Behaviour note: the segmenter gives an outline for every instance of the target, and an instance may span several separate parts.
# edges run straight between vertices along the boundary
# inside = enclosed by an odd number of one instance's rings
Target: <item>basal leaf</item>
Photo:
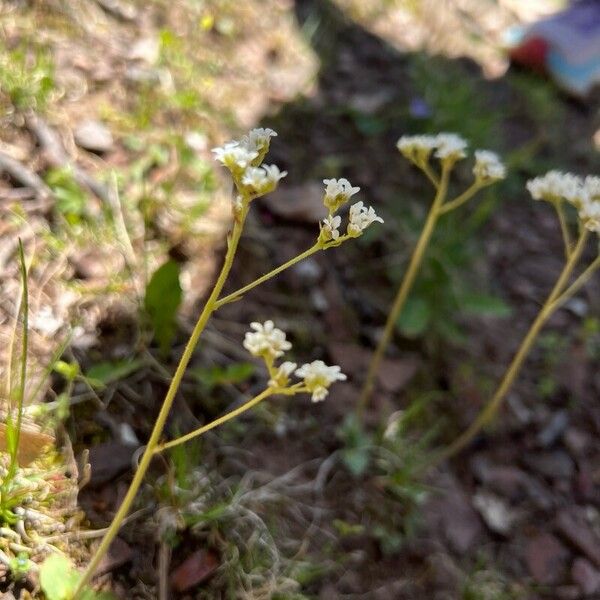
[[[156,270],[148,284],[146,290],[144,306],[150,318],[156,339],[163,353],[167,353],[176,331],[176,314],[182,300],[182,290],[179,279],[180,268],[177,262],[169,260]]]

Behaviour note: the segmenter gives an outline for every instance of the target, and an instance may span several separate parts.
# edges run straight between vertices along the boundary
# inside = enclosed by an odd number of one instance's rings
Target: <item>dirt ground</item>
[[[18,234],[35,250],[32,356],[41,371],[69,330],[67,357],[88,374],[99,364],[136,364],[98,389],[75,383],[66,428],[78,455],[90,449],[91,480],[78,497],[90,528],[105,527],[125,492],[136,451],[146,439],[167,384],[222,255],[229,214],[227,178],[212,166],[209,148],[255,125],[276,129],[269,160],[290,173],[277,192],[256,206],[226,289],[234,290],[314,243],[323,178],[346,176],[385,219],[385,227],[353,244],[319,254],[216,313],[191,370],[220,373],[221,387],[199,386],[200,375],[186,378],[168,426],[168,435],[193,429],[263,388],[264,372],[241,378],[221,374],[227,364],[252,362],[240,344],[249,322],[271,318],[292,338],[298,362],[320,358],[340,366],[350,379],[334,388],[327,402],[313,406],[308,399],[278,399],[153,466],[130,523],[124,527],[98,582],[121,598],[341,598],[467,600],[600,598],[600,372],[600,282],[597,278],[550,321],[495,423],[458,457],[424,476],[419,469],[422,459],[466,428],[490,394],[562,267],[560,228],[549,208],[527,198],[524,181],[551,168],[596,174],[600,163],[593,136],[600,126],[597,98],[571,99],[540,77],[509,67],[498,46],[504,28],[553,9],[555,3],[467,2],[373,2],[297,0],[127,3],[120,0],[7,2],[1,8],[2,53],[16,52],[32,39],[53,61],[54,89],[43,103],[38,88],[21,107],[2,89],[0,164],[2,335],[8,337],[19,280],[14,255]],[[511,177],[440,225],[413,296],[427,309],[426,328],[412,319],[396,337],[362,428],[350,419],[368,361],[432,195],[426,181],[394,149],[400,134],[445,131],[461,132],[475,147],[489,147],[506,158]],[[168,255],[181,263],[184,298],[175,345],[165,359],[153,344],[138,309],[147,277]],[[80,126],[89,119],[102,122],[113,135],[103,150],[83,148]],[[64,378],[54,375],[44,398],[52,402],[65,388]],[[408,418],[398,436],[383,435],[399,413]],[[469,182],[467,167],[458,170],[453,184],[458,191]],[[470,311],[463,302],[465,289],[478,293]],[[7,167],[5,155],[18,162],[22,170]]]

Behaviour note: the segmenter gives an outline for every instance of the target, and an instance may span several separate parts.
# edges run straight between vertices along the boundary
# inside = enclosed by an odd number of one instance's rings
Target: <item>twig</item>
[[[26,121],[27,127],[31,130],[38,140],[44,151],[48,160],[52,166],[60,168],[69,168],[71,171],[75,180],[78,184],[87,188],[106,204],[110,203],[109,192],[106,187],[97,181],[71,159],[65,150],[58,135],[44,120],[34,113],[29,113],[26,117]]]
[[[0,152],[0,171],[4,171],[26,188],[30,188],[34,190],[38,196],[44,199],[50,198],[52,194],[51,190],[37,174],[17,160],[1,151]]]
[[[134,6],[115,0],[95,0],[96,4],[103,10],[110,15],[122,21],[132,21],[136,19],[138,14]]]
[[[171,557],[171,546],[165,542],[161,542],[159,549],[159,563],[158,567],[159,589],[159,595],[158,593],[159,600],[168,600],[169,596],[169,585],[168,576]]]

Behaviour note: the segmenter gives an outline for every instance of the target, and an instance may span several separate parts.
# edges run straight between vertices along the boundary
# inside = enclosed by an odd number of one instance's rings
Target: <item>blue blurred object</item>
[[[600,85],[600,0],[580,0],[565,10],[527,26],[512,28],[506,32],[505,40],[512,60],[535,70],[548,73],[566,90],[577,95],[584,96],[596,85]]]
[[[416,119],[425,119],[431,117],[432,113],[431,107],[429,105],[426,100],[420,97],[413,97],[410,102],[409,108],[409,112],[412,117]]]

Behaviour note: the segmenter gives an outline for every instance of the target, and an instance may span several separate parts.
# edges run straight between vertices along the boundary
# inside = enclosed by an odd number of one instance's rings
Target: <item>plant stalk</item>
[[[274,277],[288,268],[309,257],[324,248],[318,243],[317,243],[304,252],[245,286],[218,300],[215,304],[215,310],[226,304],[240,299],[244,294]]]
[[[267,388],[261,393],[247,401],[243,404],[218,418],[199,428],[189,433],[159,445],[154,448],[154,453],[157,454],[163,451],[187,442],[228,421],[240,415],[258,404],[265,399],[276,393],[282,393],[272,388]]]
[[[440,214],[440,209],[445,199],[447,192],[450,169],[444,166],[442,170],[441,179],[433,202],[430,209],[420,236],[410,260],[408,268],[389,312],[384,331],[369,365],[367,375],[357,405],[357,414],[361,417],[368,404],[383,357],[392,337],[398,319],[414,283],[436,224]]]
[[[473,423],[451,444],[441,452],[429,463],[429,467],[435,466],[455,455],[471,442],[480,431],[493,419],[520,371],[523,363],[543,326],[561,304],[561,295],[581,255],[588,237],[588,231],[584,230],[563,269],[552,291],[545,302],[520,345],[491,400],[486,404]]]
[[[22,298],[21,302],[22,324],[22,340],[20,374],[20,379],[17,391],[16,414],[16,423],[13,419],[12,412],[13,408],[11,403],[9,416],[14,433],[14,438],[10,443],[10,461],[8,471],[2,483],[2,492],[1,496],[5,497],[9,486],[15,476],[18,465],[18,452],[19,450],[26,382],[27,370],[29,302],[28,281],[28,275],[22,239],[18,239],[18,245],[19,259],[22,284]]]
[[[441,206],[439,210],[439,214],[442,215],[452,211],[460,207],[469,200],[480,190],[486,185],[477,179],[470,187],[457,197]]]
[[[564,246],[565,256],[567,260],[569,259],[572,249],[571,235],[561,200],[556,200],[553,204],[556,210],[560,225]]]
[[[235,220],[223,266],[213,289],[201,313],[189,339],[175,372],[155,423],[150,437],[129,488],[121,504],[99,546],[82,576],[73,596],[73,600],[78,600],[85,588],[91,580],[101,560],[106,553],[117,534],[124,519],[128,513],[139,489],[153,457],[161,436],[168,416],[186,369],[209,318],[214,310],[218,297],[221,292],[231,268],[248,211],[248,204]]]

